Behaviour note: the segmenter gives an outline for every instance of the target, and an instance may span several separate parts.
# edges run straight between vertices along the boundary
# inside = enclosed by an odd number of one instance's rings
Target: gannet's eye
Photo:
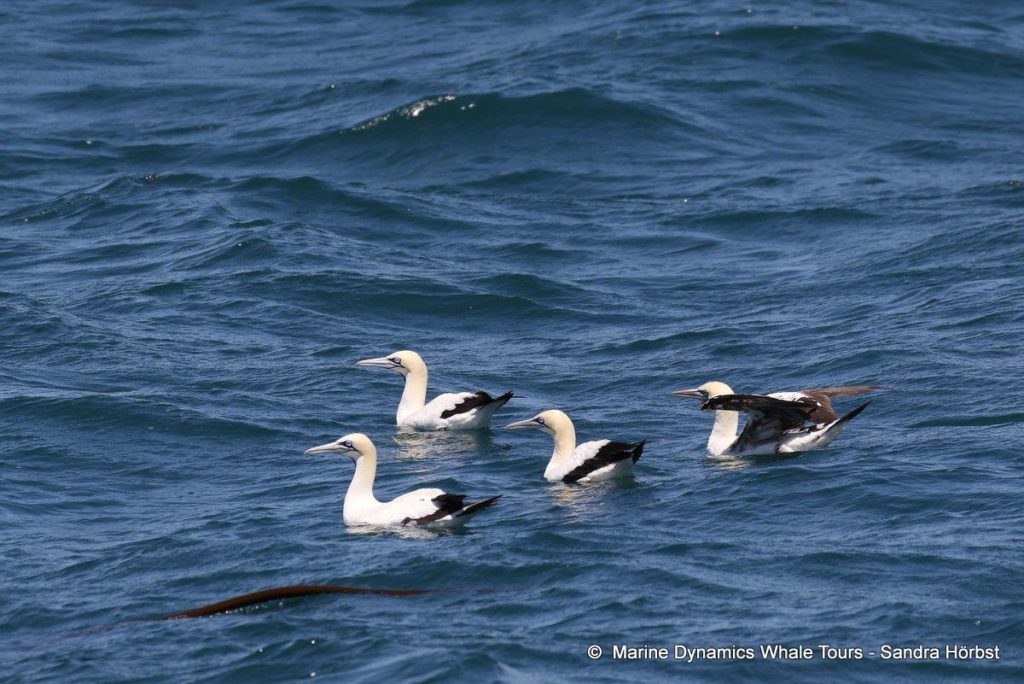
[[[708,398],[709,396],[709,392],[706,390],[699,390],[700,394],[705,398]]]
[[[393,357],[388,360],[390,361],[396,365],[401,366],[402,364],[401,359],[398,357]]]
[[[536,422],[541,425],[545,425],[545,422],[543,418],[538,417],[538,418],[535,419]]]
[[[347,441],[342,442],[341,446],[347,449],[354,449],[354,445],[351,441],[345,440]]]

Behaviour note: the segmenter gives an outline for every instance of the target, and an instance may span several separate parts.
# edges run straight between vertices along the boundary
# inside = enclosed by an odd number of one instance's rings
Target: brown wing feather
[[[828,397],[851,396],[855,396],[872,391],[883,389],[881,386],[864,385],[858,386],[844,386],[817,388],[802,390],[803,393],[809,395],[822,395]]]
[[[831,397],[855,396],[872,391],[882,389],[880,386],[863,385],[859,386],[841,386],[809,389],[800,391],[821,405],[811,414],[810,419],[817,424],[834,422],[838,417],[831,402]]]

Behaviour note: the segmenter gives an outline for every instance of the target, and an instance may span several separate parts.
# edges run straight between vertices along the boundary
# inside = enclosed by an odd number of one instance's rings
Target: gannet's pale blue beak
[[[511,423],[505,426],[505,429],[535,429],[542,426],[533,418]]]
[[[347,450],[336,441],[307,449],[304,453],[304,455],[338,452],[346,452]]]
[[[356,366],[367,367],[395,368],[395,363],[386,358],[382,357],[380,358],[374,358],[361,360],[357,362]]]
[[[673,396],[680,397],[688,397],[702,399],[702,400],[706,398],[706,396],[701,390],[697,389],[687,389],[683,390],[678,390],[671,393]]]

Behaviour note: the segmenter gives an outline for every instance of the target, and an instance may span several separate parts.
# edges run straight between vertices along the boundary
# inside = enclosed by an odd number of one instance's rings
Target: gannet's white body
[[[427,367],[417,352],[405,350],[394,353],[386,357],[368,359],[357,362],[358,366],[391,369],[405,378],[405,386],[396,416],[397,426],[421,430],[469,430],[487,428],[494,413],[512,398],[512,391],[495,398],[483,391],[473,392],[443,393],[427,403],[426,398],[428,374]]]
[[[355,464],[355,472],[344,499],[343,518],[348,525],[408,526],[456,527],[463,525],[479,512],[495,503],[501,496],[495,496],[475,503],[464,505],[465,496],[448,494],[441,489],[431,488],[418,489],[386,502],[377,501],[373,493],[377,462],[377,451],[370,439],[362,433],[353,433],[344,436],[335,441],[309,449],[305,454],[332,453],[344,453],[350,456]]]
[[[553,436],[554,450],[544,473],[546,479],[553,482],[582,483],[633,476],[635,462],[641,457],[645,441],[629,444],[604,440],[586,442],[577,446],[574,426],[571,420],[564,412],[557,410],[547,410],[530,419],[509,424],[506,429],[539,429]]]
[[[725,383],[713,381],[694,389],[675,391],[673,396],[701,398],[703,410],[715,410],[715,422],[706,448],[712,456],[753,456],[801,452],[823,448],[835,440],[849,421],[863,411],[870,402],[865,403],[841,417],[837,417],[832,407],[831,398],[838,396],[852,396],[877,389],[873,386],[835,387],[792,392],[778,392],[765,395],[738,395]],[[739,412],[749,413],[743,432],[738,433]]]

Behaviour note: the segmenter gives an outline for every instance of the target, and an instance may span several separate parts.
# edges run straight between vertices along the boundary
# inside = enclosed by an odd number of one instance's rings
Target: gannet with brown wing
[[[867,402],[838,418],[831,401],[833,397],[854,396],[882,388],[869,385],[819,388],[793,392],[778,392],[765,395],[735,394],[729,386],[722,382],[712,381],[693,389],[674,391],[673,396],[698,398],[702,400],[701,410],[716,410],[716,420],[706,448],[711,455],[748,456],[807,451],[825,447],[838,437],[847,422],[861,413],[871,401]],[[738,434],[739,412],[748,414],[743,431]]]

